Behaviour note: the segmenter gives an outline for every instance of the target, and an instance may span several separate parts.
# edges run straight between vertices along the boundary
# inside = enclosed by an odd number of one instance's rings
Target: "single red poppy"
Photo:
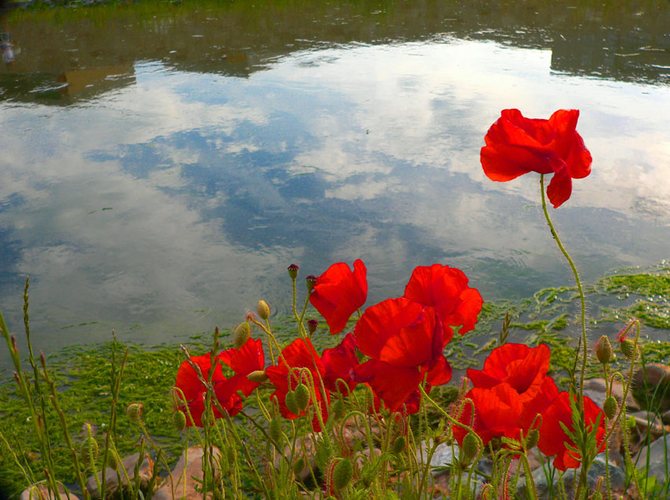
[[[366,276],[367,272],[366,267],[362,260],[358,259],[353,263],[353,272],[346,263],[341,262],[331,265],[324,273],[317,277],[312,291],[309,298],[310,302],[326,320],[332,334],[338,333],[344,329],[350,316],[365,303],[368,291]]]
[[[553,464],[557,469],[562,470],[579,467],[582,459],[578,451],[572,450],[567,446],[575,447],[575,443],[570,439],[564,430],[563,426],[573,432],[572,408],[570,402],[570,394],[566,392],[561,392],[542,414],[542,424],[540,428],[538,447],[546,456],[555,456]],[[603,450],[605,446],[604,438],[605,434],[605,414],[590,398],[584,396],[584,420],[588,433],[596,429],[596,444],[599,452]]]
[[[435,308],[445,330],[445,343],[449,342],[454,334],[451,327],[459,326],[459,334],[463,335],[474,328],[483,304],[483,300],[478,290],[468,286],[468,278],[461,270],[440,264],[434,264],[430,266],[419,266],[415,268],[405,289],[404,297],[417,303]]]
[[[314,393],[319,406],[323,423],[328,420],[328,406],[330,399],[330,395],[323,385],[323,379],[326,370],[324,364],[309,339],[298,338],[283,349],[276,365],[266,368],[265,373],[276,389],[270,396],[277,401],[281,415],[290,420],[306,415],[314,401],[311,395],[308,407],[298,413],[293,412],[286,406],[286,397],[289,391],[294,391],[299,384],[303,384],[308,387],[310,394]],[[312,423],[313,429],[317,432],[321,430],[321,423],[315,410]],[[301,373],[301,368],[308,369],[310,376]]]
[[[451,368],[443,354],[445,343],[444,330],[435,310],[404,298],[386,300],[367,309],[356,325],[354,333],[359,350],[371,359],[356,368],[356,380],[368,383],[379,397],[390,410],[394,411],[411,401],[419,402],[419,386],[425,379],[427,392],[431,386],[446,384],[451,379]]]
[[[177,373],[175,385],[182,393],[192,420],[187,417],[187,425],[202,426],[202,416],[205,410],[206,386],[200,381],[200,376],[205,380],[209,378],[213,359],[214,365],[211,382],[218,405],[212,402],[212,411],[216,419],[221,417],[220,406],[232,416],[236,415],[242,408],[243,400],[239,393],[247,396],[259,385],[248,380],[247,375],[253,371],[264,368],[264,357],[261,340],[249,339],[242,347],[229,349],[213,357],[210,353],[199,356],[192,356],[181,364]],[[228,365],[235,374],[229,378],[224,375],[221,363]],[[201,373],[199,375],[194,365],[198,367]],[[183,405],[179,405],[181,409],[186,409]]]
[[[553,206],[558,209],[572,194],[572,178],[584,178],[590,174],[592,158],[576,128],[579,115],[579,110],[556,110],[549,119],[532,119],[524,117],[518,109],[505,109],[498,120],[490,127],[485,137],[485,145],[481,150],[480,158],[485,173],[491,180],[505,182],[532,171],[542,174],[554,173],[553,177],[547,189],[547,194]]]

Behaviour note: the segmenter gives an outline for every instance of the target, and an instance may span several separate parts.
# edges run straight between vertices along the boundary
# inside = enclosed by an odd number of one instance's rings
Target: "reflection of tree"
[[[160,3],[119,7],[110,5],[79,9],[15,12],[12,17],[14,37],[20,40],[28,57],[18,60],[12,69],[0,69],[0,73],[58,74],[120,65],[127,67],[139,60],[160,60],[180,70],[215,73],[245,77],[277,58],[298,50],[342,43],[386,43],[390,41],[414,41],[447,35],[466,38],[492,40],[513,46],[552,49],[552,69],[573,73],[625,80],[657,81],[664,78],[670,61],[670,40],[666,35],[670,20],[670,5],[664,0],[646,2],[643,6],[633,1],[581,2],[573,8],[558,2],[528,1],[455,1],[419,0],[412,2],[383,2],[370,0],[342,2],[275,2],[268,0],[223,4],[207,0],[171,6]]]

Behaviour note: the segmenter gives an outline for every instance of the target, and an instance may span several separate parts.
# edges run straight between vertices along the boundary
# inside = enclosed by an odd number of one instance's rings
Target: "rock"
[[[175,499],[186,500],[204,499],[205,497],[202,492],[198,491],[201,486],[203,478],[203,463],[204,449],[199,446],[187,448],[170,475],[158,490],[154,492],[152,498],[156,500],[171,500]],[[220,455],[220,451],[215,446],[212,450],[215,459],[214,466],[217,471],[216,460]]]
[[[430,460],[431,472],[435,477],[444,473],[446,468],[450,467],[458,457],[459,453],[459,447],[457,443],[449,444],[444,442],[437,445]],[[430,449],[433,445],[433,440],[422,442],[420,447],[416,454],[417,461],[420,466],[426,463]]]
[[[647,462],[647,454],[649,454],[649,466],[648,475],[656,477],[661,484],[667,480],[666,469],[666,463],[670,464],[670,434],[655,440],[648,446],[643,447],[638,453],[636,463],[643,468]],[[670,475],[670,468],[667,473]]]
[[[55,498],[53,494],[49,492],[44,482],[40,482],[32,485],[23,491],[20,496],[20,500],[52,500]],[[71,500],[80,500],[77,496],[67,491],[61,484],[58,485],[59,493],[58,498],[62,500],[68,499]]]
[[[140,457],[139,452],[124,458],[118,470],[108,467],[105,470],[105,480],[106,484],[105,489],[106,497],[114,494],[119,488],[119,480],[120,478],[122,487],[126,487],[131,483],[135,481],[135,469]],[[150,481],[153,476],[153,462],[149,456],[145,455],[143,460],[139,467],[140,489],[146,490]],[[102,474],[98,473],[97,475],[89,477],[87,481],[86,488],[93,498],[100,498],[99,486],[101,486],[102,478]]]
[[[670,366],[654,363],[640,368],[634,373],[632,381],[632,388],[633,396],[640,405],[641,408],[661,414],[670,410]]]
[[[583,387],[585,395],[589,396],[596,404],[602,408],[606,397],[606,390],[605,381],[602,377],[586,380]],[[622,383],[618,381],[614,381],[612,385],[611,392],[612,396],[616,399],[619,404],[622,404],[624,390]],[[641,409],[629,389],[626,400],[626,406],[629,411],[637,411]]]
[[[550,489],[545,473],[543,468],[538,468],[533,471],[532,476],[537,492],[538,498],[554,498],[554,496],[558,488],[558,479],[559,475],[555,474],[553,487]],[[600,454],[595,459],[589,470],[587,477],[588,490],[593,491],[598,483],[600,478],[605,477],[606,465],[604,454]],[[611,484],[613,491],[623,491],[625,487],[625,474],[623,470],[615,464],[609,461],[609,471]],[[574,497],[574,482],[581,469],[568,469],[563,476],[563,483],[565,487],[568,499]],[[528,497],[526,482],[526,478],[523,476],[517,484],[517,497],[524,498]],[[605,484],[603,479],[602,484],[602,493],[606,492]],[[554,492],[550,497],[550,490]]]
[[[631,413],[627,416],[635,419],[635,427],[640,436],[640,437],[644,437],[648,432],[651,436],[653,440],[665,433],[670,432],[670,426],[664,426],[660,417],[651,412],[640,411]]]

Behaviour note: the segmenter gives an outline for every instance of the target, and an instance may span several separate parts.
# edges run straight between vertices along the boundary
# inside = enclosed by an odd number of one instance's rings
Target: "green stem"
[[[585,375],[588,354],[587,345],[586,322],[586,316],[585,297],[580,276],[573,260],[563,244],[554,226],[548,211],[544,186],[544,174],[541,174],[540,180],[542,208],[547,223],[559,249],[567,261],[572,271],[577,287],[580,300],[580,315],[581,335],[580,339],[582,358],[578,391],[579,396],[578,405],[583,414],[583,387]],[[576,356],[575,363],[576,364],[579,356]],[[574,376],[572,382],[574,384]]]

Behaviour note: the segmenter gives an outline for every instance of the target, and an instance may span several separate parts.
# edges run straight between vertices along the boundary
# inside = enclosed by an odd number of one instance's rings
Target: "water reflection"
[[[537,179],[525,178],[502,185],[485,180],[477,157],[485,130],[503,107],[520,107],[529,116],[547,116],[558,107],[581,108],[580,130],[595,158],[592,176],[576,183],[572,200],[554,214],[588,280],[622,265],[646,265],[668,257],[670,198],[667,121],[657,110],[670,108],[670,86],[589,78],[554,71],[555,54],[543,44],[548,32],[527,35],[524,49],[512,39],[493,41],[501,29],[495,22],[486,37],[479,24],[465,29],[472,36],[436,35],[428,28],[423,41],[313,47],[287,47],[281,22],[270,26],[272,44],[261,44],[258,30],[236,42],[251,48],[236,52],[215,38],[214,22],[201,21],[210,11],[197,11],[187,39],[168,37],[186,26],[185,15],[138,21],[139,27],[152,26],[171,44],[148,40],[136,53],[108,59],[114,48],[132,46],[131,40],[79,50],[75,69],[58,50],[50,66],[38,52],[23,50],[20,70],[3,73],[4,81],[23,82],[0,103],[0,255],[0,294],[2,306],[17,326],[22,276],[32,275],[35,334],[43,350],[71,342],[107,338],[112,327],[122,336],[154,342],[236,322],[262,295],[282,311],[287,306],[285,268],[290,262],[300,262],[305,273],[320,273],[331,261],[363,258],[369,267],[370,302],[400,293],[414,265],[441,261],[464,268],[487,299],[524,296],[540,287],[570,282],[547,233],[537,206]],[[342,30],[373,26],[384,33],[410,29],[391,15],[383,25],[365,23],[348,12]],[[49,85],[48,72],[63,76],[68,86],[42,93],[28,87]],[[135,32],[123,23],[114,27],[126,37]],[[182,61],[171,52],[193,48]],[[210,69],[216,51],[228,54]],[[101,50],[99,64],[83,64]],[[195,50],[205,38],[210,51]],[[506,22],[504,33],[513,33],[514,22]],[[53,20],[42,27],[58,31]],[[246,71],[222,70],[232,64]],[[75,41],[65,37],[64,51]],[[497,11],[484,16],[492,23]]]

